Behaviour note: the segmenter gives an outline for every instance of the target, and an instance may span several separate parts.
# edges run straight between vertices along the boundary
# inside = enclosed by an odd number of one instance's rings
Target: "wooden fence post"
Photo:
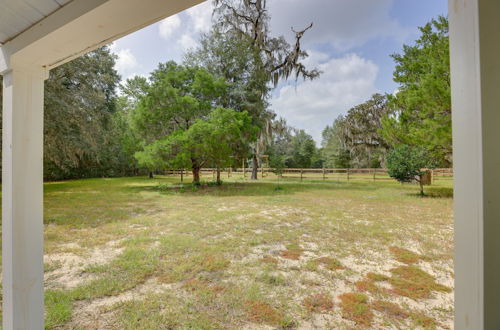
[[[350,180],[349,175],[349,168],[347,168],[347,173],[346,171],[347,175],[347,180],[349,183],[349,178]]]
[[[264,178],[264,166],[263,168],[262,166],[261,171],[262,178]]]
[[[303,177],[303,169],[300,169],[300,176],[301,174],[300,179],[302,183]]]
[[[326,178],[326,172],[324,167],[322,173],[323,171],[323,180],[327,179]]]
[[[180,172],[181,176],[181,182],[183,182],[183,171],[185,170],[181,169],[181,174]]]
[[[376,179],[376,169],[373,169],[373,181],[377,180]]]

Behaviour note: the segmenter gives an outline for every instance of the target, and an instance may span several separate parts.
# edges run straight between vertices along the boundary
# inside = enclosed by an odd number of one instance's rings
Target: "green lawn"
[[[206,186],[196,189],[188,185],[182,186],[175,177],[161,177],[150,180],[146,178],[97,179],[45,183],[45,243],[47,328],[169,329],[351,328],[355,327],[394,328],[451,328],[453,319],[453,252],[452,193],[451,182],[442,182],[428,188],[428,197],[419,198],[416,185],[401,185],[395,182],[350,182],[285,180],[278,185],[273,177],[255,183],[234,177],[222,186]]]

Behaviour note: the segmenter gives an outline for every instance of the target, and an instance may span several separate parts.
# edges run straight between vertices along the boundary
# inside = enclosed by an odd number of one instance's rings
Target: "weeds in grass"
[[[339,271],[351,265],[334,259],[340,250],[344,256],[366,257],[364,250],[372,247],[377,251],[404,239],[416,240],[432,259],[416,255],[436,271],[451,263],[452,239],[451,199],[419,199],[405,193],[412,188],[388,182],[363,183],[302,182],[285,181],[279,184],[284,190],[276,190],[276,181],[226,183],[219,187],[180,185],[177,179],[158,177],[154,180],[139,178],[70,181],[46,185],[45,211],[46,215],[46,254],[85,256],[95,249],[120,249],[121,253],[107,264],[88,267],[84,271],[83,283],[73,289],[48,293],[46,316],[48,327],[67,328],[87,328],[81,313],[71,316],[73,305],[93,308],[92,300],[132,292],[135,300],[105,307],[108,312],[112,308],[117,329],[206,329],[241,328],[254,321],[277,329],[300,325],[301,317],[307,317],[306,310],[327,310],[333,315],[341,314],[357,323],[357,328],[375,324],[372,320],[374,311],[382,312],[386,321],[405,320],[404,326],[429,327],[448,326],[453,316],[452,309],[440,312],[437,320],[427,317],[425,301],[416,302],[418,311],[403,311],[396,305],[390,305],[390,298],[377,293],[377,288],[388,290],[379,282],[387,281],[399,292],[414,295],[413,289],[406,291],[408,285],[421,286],[434,292],[436,283],[423,276],[415,278],[403,272],[393,271],[390,277],[371,272],[356,285],[359,292],[344,296],[340,305],[329,309],[328,301],[312,295],[310,289],[327,294],[341,282],[348,285],[360,275],[357,268]],[[277,244],[295,241],[277,255],[271,254]],[[409,263],[405,266],[416,265],[401,248],[398,258]],[[50,287],[58,287],[57,278],[53,276],[46,279]],[[147,294],[150,279],[159,279],[151,282],[157,294]],[[48,273],[61,265],[49,263],[45,266]],[[298,246],[306,241],[317,246],[306,253],[307,245]],[[256,262],[249,262],[242,257],[257,254]],[[348,327],[351,323],[339,321],[338,328]],[[161,293],[166,287],[161,283],[176,283]],[[296,322],[287,316],[296,313]],[[98,317],[110,317],[111,313],[104,313]],[[434,255],[441,258],[438,266]],[[61,266],[69,267],[64,260]]]
[[[261,281],[265,283],[270,285],[275,286],[285,285],[286,283],[286,278],[281,275],[272,275],[268,273],[264,273],[260,278]]]
[[[387,276],[382,274],[370,272],[365,276],[370,280],[371,280],[375,282],[387,281],[390,278]]]
[[[48,263],[44,263],[44,272],[51,272],[56,270],[62,267],[62,262],[60,261],[55,261]]]
[[[159,266],[159,257],[157,253],[137,249],[129,248],[109,264],[100,266],[89,267],[86,272],[101,276],[76,288],[71,292],[71,296],[76,300],[91,299],[99,298],[105,296],[115,295],[131,289],[142,283],[156,272]]]
[[[308,260],[304,266],[305,269],[309,271],[313,271],[313,272],[318,270],[318,261],[313,259],[314,260]]]
[[[393,246],[389,248],[390,252],[393,254],[397,261],[407,264],[414,264],[418,262],[421,258],[421,256],[420,255],[406,249]]]
[[[192,278],[201,273],[206,272],[218,272],[223,270],[229,266],[230,261],[219,255],[203,254],[199,254],[179,259],[165,259],[162,266],[159,270],[159,280],[164,283],[172,283],[181,281]]]
[[[333,310],[334,304],[331,296],[327,294],[323,293],[317,293],[319,294],[314,294],[307,297],[303,300],[303,304],[306,309],[311,312],[317,313],[321,313],[328,312]]]
[[[45,307],[46,309],[45,326],[46,329],[53,329],[61,326],[68,322],[71,317],[73,308],[72,304],[72,300],[71,296],[67,292],[60,290],[45,290]]]
[[[345,318],[353,321],[362,326],[367,327],[371,325],[374,316],[372,312],[368,303],[368,298],[365,294],[359,293],[345,293],[338,297],[341,299],[342,316]]]
[[[386,295],[386,292],[387,293],[385,289],[378,286],[374,281],[368,279],[366,280],[361,280],[354,283],[356,287],[357,290],[363,292],[368,292],[375,295]]]
[[[332,271],[343,269],[345,269],[345,267],[337,260],[333,258],[329,257],[322,257],[317,259],[317,262],[323,265],[324,265],[325,268]]]
[[[425,329],[436,329],[438,325],[437,321],[433,318],[428,316],[421,312],[414,312],[409,315],[416,326],[421,327]]]
[[[392,290],[394,293],[414,299],[429,298],[432,291],[451,292],[450,288],[440,284],[436,283],[434,277],[417,267],[413,266],[401,266],[391,270],[392,276],[389,280],[393,288]]]
[[[299,246],[295,244],[291,244],[286,247],[288,249],[281,251],[280,255],[284,258],[295,260],[298,260],[302,254],[303,253],[303,249]]]
[[[282,325],[286,320],[285,316],[283,312],[275,308],[268,303],[262,301],[256,300],[251,300],[246,302],[246,308],[248,315],[249,319],[254,322],[260,323],[264,323],[276,326]]]
[[[270,256],[265,256],[261,259],[263,263],[269,264],[275,266],[277,266],[279,261],[275,258]]]
[[[190,279],[182,284],[182,288],[188,291],[196,291],[207,290],[209,286],[209,282],[205,281],[206,280],[194,279]]]
[[[371,307],[375,310],[382,313],[391,319],[395,320],[399,322],[406,319],[410,316],[410,314],[406,312],[398,305],[397,304],[386,301],[381,300],[377,300],[373,302],[372,301]]]

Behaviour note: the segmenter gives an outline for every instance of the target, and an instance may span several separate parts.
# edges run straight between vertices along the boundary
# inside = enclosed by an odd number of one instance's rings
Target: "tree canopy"
[[[140,138],[142,149],[135,154],[140,166],[153,170],[167,167],[192,169],[194,182],[200,183],[199,171],[204,166],[210,165],[219,168],[228,166],[231,159],[245,145],[255,140],[252,119],[246,111],[240,112],[222,107],[228,86],[224,79],[216,77],[203,68],[186,65],[179,65],[172,61],[160,65],[151,75],[147,85],[141,93],[131,116],[134,130]],[[129,82],[128,86],[133,87],[133,82]],[[139,83],[140,88],[141,92],[143,84]]]
[[[233,155],[239,144],[250,141],[255,138],[256,127],[252,125],[250,116],[245,112],[237,112],[231,109],[217,108],[210,113],[206,119],[199,118],[188,128],[184,130],[178,130],[146,146],[143,151],[137,152],[136,156],[140,164],[147,167],[166,168],[183,168],[187,167],[193,169],[193,183],[200,184],[199,170],[203,166],[209,165],[217,167],[217,182],[220,183],[220,169],[231,165]]]
[[[252,60],[246,62],[251,63],[248,78],[247,90],[253,91],[248,99],[248,104],[252,106],[253,110],[248,112],[253,115],[256,124],[260,127],[260,133],[258,138],[252,146],[253,152],[252,162],[253,166],[252,179],[257,179],[257,168],[259,158],[272,138],[273,129],[272,122],[276,116],[267,108],[270,89],[277,86],[279,80],[286,80],[293,76],[297,79],[301,77],[305,79],[313,79],[318,77],[320,73],[317,69],[307,69],[302,61],[309,56],[302,48],[301,41],[306,31],[312,28],[312,23],[301,31],[296,31],[292,29],[295,35],[295,45],[290,45],[283,36],[275,37],[271,36],[269,25],[271,18],[267,9],[267,0],[248,1],[230,0],[214,0],[215,9],[214,14],[217,22],[216,27],[220,32],[242,40],[242,44],[246,49],[245,56]]]
[[[402,54],[396,54],[392,56],[396,63],[394,74],[394,81],[399,83],[398,91],[390,100],[391,113],[384,119],[381,135],[390,145],[405,144],[416,146],[423,146],[429,149],[442,166],[449,166],[452,162],[451,101],[448,21],[446,17],[440,16],[420,28],[421,35],[414,45],[404,45]]]
[[[395,179],[403,183],[408,183],[416,180],[420,185],[420,194],[424,195],[423,184],[423,177],[427,170],[434,167],[433,159],[429,152],[425,147],[404,145],[398,145],[390,151],[387,157],[388,174]]]
[[[334,122],[332,126],[327,126],[323,132],[323,156],[328,167],[379,167],[384,163],[386,150],[390,147],[378,133],[382,126],[382,119],[388,114],[387,97],[380,94],[374,94],[371,99],[348,110],[347,114],[339,116]]]

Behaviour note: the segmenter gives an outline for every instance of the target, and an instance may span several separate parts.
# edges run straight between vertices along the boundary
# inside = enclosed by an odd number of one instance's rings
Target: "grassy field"
[[[67,329],[243,329],[298,328],[306,329],[395,328],[451,328],[453,319],[453,258],[452,190],[450,181],[428,188],[428,196],[420,199],[415,185],[401,185],[395,182],[334,182],[285,180],[278,185],[274,178],[252,183],[236,176],[220,187],[208,185],[198,188],[179,184],[179,178],[159,177],[154,179],[140,178],[96,179],[45,183],[45,266],[47,327]]]

